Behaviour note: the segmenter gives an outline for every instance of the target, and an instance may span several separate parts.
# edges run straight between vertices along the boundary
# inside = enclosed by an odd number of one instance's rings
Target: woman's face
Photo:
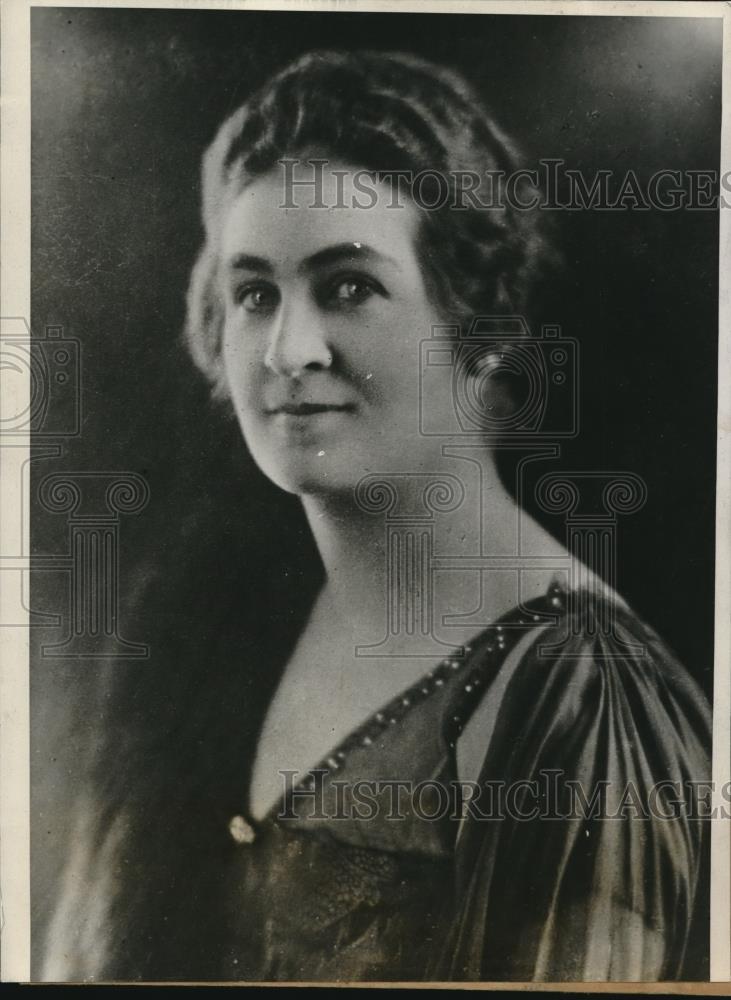
[[[371,208],[355,206],[350,182],[354,168],[333,163],[323,174],[325,208],[312,208],[313,188],[297,187],[286,193],[292,207],[284,208],[284,181],[279,169],[254,181],[238,196],[226,218],[222,233],[220,279],[225,300],[223,361],[230,394],[248,447],[263,472],[283,489],[300,494],[351,490],[365,474],[439,470],[440,441],[419,434],[420,345],[442,319],[428,297],[414,245],[420,216],[412,203],[396,206],[389,186],[373,182],[379,198]],[[443,367],[443,384],[430,382],[429,408],[451,406],[451,368]]]

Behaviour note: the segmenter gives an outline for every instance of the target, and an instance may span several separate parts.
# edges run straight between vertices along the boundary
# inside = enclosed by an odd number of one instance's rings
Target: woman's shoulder
[[[448,948],[450,976],[474,978],[658,980],[706,974],[708,826],[697,787],[710,779],[710,712],[700,688],[659,635],[621,599],[591,590],[554,588],[546,601],[530,614],[540,616],[508,652],[457,743],[460,780],[472,783],[458,839],[459,903]]]
[[[657,632],[611,589],[601,586],[565,587],[555,580],[543,599],[515,613],[506,627],[513,630],[513,643],[465,724],[457,747],[460,778],[476,781],[488,750],[504,759],[502,764],[518,766],[519,757],[546,762],[571,760],[590,753],[595,761],[599,742],[611,756],[638,754],[644,748],[661,778],[676,767],[702,780],[707,777],[711,724],[710,708],[698,684]]]

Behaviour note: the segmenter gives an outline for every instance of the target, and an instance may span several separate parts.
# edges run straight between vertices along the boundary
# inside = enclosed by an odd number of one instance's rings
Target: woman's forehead
[[[247,185],[230,204],[223,220],[221,249],[224,261],[243,255],[263,258],[281,267],[296,267],[329,246],[345,244],[362,245],[405,266],[415,261],[416,253],[414,242],[419,222],[419,211],[414,204],[402,198],[395,198],[390,184],[378,181],[372,174],[362,169],[338,163],[324,164],[315,169],[305,162],[294,173],[281,165]]]

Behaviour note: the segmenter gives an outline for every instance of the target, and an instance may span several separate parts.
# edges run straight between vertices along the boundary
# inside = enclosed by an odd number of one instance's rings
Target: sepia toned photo
[[[27,636],[28,980],[40,982],[381,983],[702,983],[729,977],[728,864],[719,866],[731,815],[728,751],[728,601],[720,569],[729,493],[717,431],[728,361],[718,300],[731,176],[722,170],[723,15],[720,4],[674,5],[533,7],[354,5],[29,7],[30,311],[2,308],[3,374],[28,386],[25,406],[3,410],[2,445],[20,478],[3,496],[28,550],[3,550],[4,626]]]

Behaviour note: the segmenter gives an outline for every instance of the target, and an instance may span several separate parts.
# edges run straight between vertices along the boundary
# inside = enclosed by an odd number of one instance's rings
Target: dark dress
[[[123,847],[98,852],[97,873],[108,888],[98,891],[92,930],[83,896],[59,912],[49,939],[45,977],[327,981],[646,980],[701,979],[708,976],[708,846],[710,823],[694,814],[688,782],[709,781],[710,716],[701,691],[657,636],[624,605],[565,591],[556,581],[543,597],[507,615],[368,719],[283,798],[261,824],[246,816],[242,792],[238,808],[228,812],[199,798],[180,807],[175,830],[150,826],[147,835],[163,844],[154,874]],[[477,785],[459,784],[455,748],[465,725],[487,696],[497,698],[496,722],[485,735],[484,763]],[[147,923],[128,919],[135,906],[130,884],[150,917]],[[167,870],[164,845],[175,843],[179,860]],[[86,923],[74,923],[74,905],[86,912]],[[211,828],[185,820],[199,811]]]
[[[689,790],[685,782],[708,779],[709,716],[703,697],[660,640],[623,606],[610,610],[576,594],[574,601],[555,583],[544,598],[507,616],[477,639],[462,658],[449,658],[363,724],[288,795],[260,825],[242,814],[232,825],[229,884],[230,941],[222,973],[225,978],[280,980],[493,980],[676,979],[701,970],[707,948],[702,910],[706,902],[703,861],[709,824],[682,813],[671,819],[670,799]],[[459,786],[454,751],[461,729],[494,682],[503,690],[497,722],[488,740],[478,789]],[[529,630],[535,638],[505,673],[508,655]],[[675,783],[657,792],[650,791],[660,781]],[[472,795],[459,837],[460,818]]]

